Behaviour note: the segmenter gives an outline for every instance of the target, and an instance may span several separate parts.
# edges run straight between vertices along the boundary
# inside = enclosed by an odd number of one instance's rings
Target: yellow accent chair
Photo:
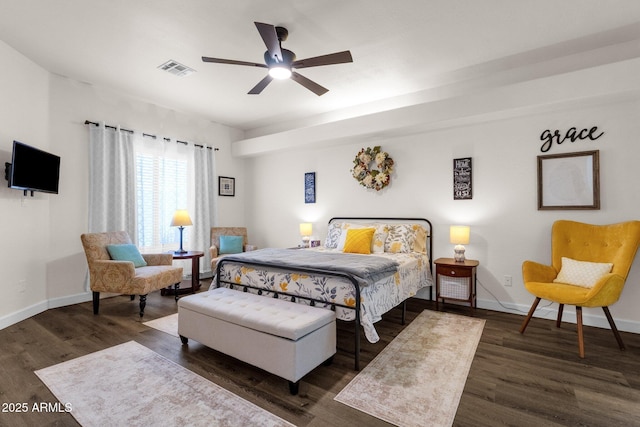
[[[123,231],[117,232],[93,233],[82,234],[81,239],[88,264],[90,277],[90,287],[93,292],[93,312],[97,315],[99,311],[100,292],[130,295],[132,300],[139,294],[140,318],[144,313],[147,294],[152,291],[172,286],[177,290],[182,279],[183,268],[172,266],[173,258],[172,253],[150,254],[140,254],[146,265],[135,267],[134,262],[125,260],[113,260],[106,246],[113,245],[131,245],[132,242],[127,232]]]
[[[609,324],[621,350],[626,349],[608,307],[619,299],[640,242],[640,221],[631,221],[608,225],[594,225],[560,219],[552,225],[552,265],[548,266],[531,261],[525,261],[522,266],[523,279],[526,289],[536,297],[530,310],[520,329],[520,334],[524,332],[541,299],[551,301],[559,304],[556,326],[560,328],[564,304],[574,305],[576,309],[576,317],[579,353],[580,359],[585,357],[582,316],[582,307],[602,307]],[[605,263],[613,264],[605,268],[609,271],[593,277],[591,287],[583,277],[583,283],[577,283],[571,276],[578,278],[587,271],[603,265]],[[572,265],[579,267],[573,273],[566,268]],[[573,284],[564,283],[557,279],[560,274],[562,280],[572,282]],[[565,258],[565,268],[563,272],[563,258]]]
[[[229,254],[248,251],[255,250],[257,246],[249,245],[248,242],[248,235],[246,227],[211,227],[211,246],[210,248],[211,264],[212,271],[215,273],[218,260],[222,257]],[[221,236],[231,237],[235,236],[242,237],[242,244],[234,250],[233,249],[225,248],[221,244],[221,240],[223,244],[225,238]]]

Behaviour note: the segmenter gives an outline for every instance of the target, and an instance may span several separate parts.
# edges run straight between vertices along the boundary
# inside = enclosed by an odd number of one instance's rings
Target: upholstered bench
[[[336,350],[336,334],[335,313],[329,310],[224,288],[216,289],[183,297],[178,301],[178,332],[183,343],[187,345],[189,337],[207,346],[288,380],[291,394],[298,394],[299,379],[324,362],[330,361]]]

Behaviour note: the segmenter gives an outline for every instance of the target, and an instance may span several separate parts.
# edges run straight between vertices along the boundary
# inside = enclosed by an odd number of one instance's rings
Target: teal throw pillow
[[[146,266],[147,264],[136,246],[132,244],[116,244],[114,245],[107,245],[107,250],[109,253],[112,260],[126,261],[130,261],[134,263],[135,268]]]
[[[230,254],[239,253],[243,252],[243,236],[235,236],[221,235],[220,238],[220,254]]]

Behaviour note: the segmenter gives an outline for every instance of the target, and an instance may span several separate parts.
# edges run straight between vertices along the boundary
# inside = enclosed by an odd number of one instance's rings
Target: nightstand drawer
[[[472,273],[472,269],[463,267],[445,266],[437,266],[437,274],[453,277],[471,277]]]

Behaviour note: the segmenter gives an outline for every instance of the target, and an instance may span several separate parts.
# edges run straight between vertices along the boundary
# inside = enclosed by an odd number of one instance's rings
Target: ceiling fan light
[[[289,78],[292,74],[291,69],[285,66],[272,66],[269,70],[269,75],[275,79],[281,80]]]

